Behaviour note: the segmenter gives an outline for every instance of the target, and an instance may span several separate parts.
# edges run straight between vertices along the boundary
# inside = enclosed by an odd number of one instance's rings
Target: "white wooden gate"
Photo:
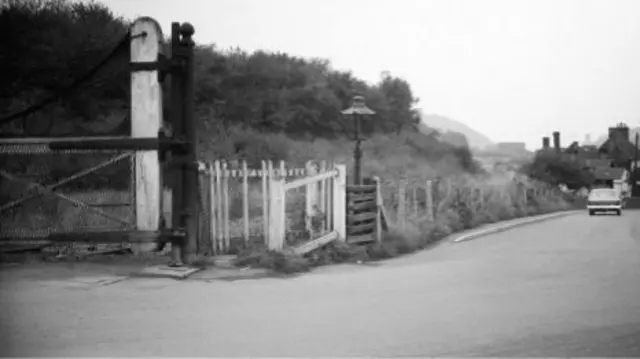
[[[284,179],[275,179],[271,181],[270,189],[269,218],[269,231],[267,239],[267,245],[270,250],[281,251],[287,249],[285,244],[287,211],[287,194],[296,189],[306,186],[306,221],[311,233],[310,240],[305,243],[293,246],[292,250],[298,254],[303,254],[322,246],[334,240],[346,241],[346,165],[337,165],[328,170],[320,173],[288,182]],[[326,213],[318,213],[318,199],[325,202]],[[321,218],[320,224],[317,228],[311,223],[319,214]],[[318,194],[326,195],[326,199],[318,198]]]
[[[201,196],[203,204],[199,237],[200,246],[199,251],[214,254],[230,254],[237,253],[238,249],[258,245],[274,250],[283,250],[287,247],[297,248],[304,244],[308,246],[297,250],[301,253],[315,245],[320,245],[339,237],[344,239],[345,177],[345,166],[329,166],[323,161],[317,165],[309,161],[304,168],[291,168],[282,160],[276,166],[270,161],[261,161],[261,168],[250,168],[245,162],[235,163],[228,163],[224,161],[215,161],[208,163],[201,163]],[[344,204],[336,207],[337,202]]]

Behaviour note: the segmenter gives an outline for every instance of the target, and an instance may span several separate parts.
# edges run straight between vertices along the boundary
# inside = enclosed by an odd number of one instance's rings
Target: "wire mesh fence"
[[[4,245],[24,245],[48,239],[51,235],[79,233],[128,231],[133,229],[135,225],[132,180],[132,153],[122,152],[101,153],[85,151],[50,151],[46,144],[4,144],[0,145],[0,239]],[[70,246],[79,250],[93,248],[97,246],[77,244]],[[68,245],[57,245],[49,247],[55,251],[71,247]]]

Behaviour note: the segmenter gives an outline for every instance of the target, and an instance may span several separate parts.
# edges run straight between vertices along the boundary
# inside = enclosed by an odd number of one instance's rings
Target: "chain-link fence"
[[[84,151],[50,151],[46,143],[28,143],[24,140],[4,140],[0,146],[0,239],[4,245],[22,246],[48,242],[52,237],[68,234],[129,231],[133,229],[135,224],[134,211],[134,199],[132,185],[132,154],[123,152],[103,153]],[[94,250],[100,246],[78,244],[74,246],[64,245],[52,245],[50,250],[59,251],[73,247],[79,250]],[[103,245],[99,247],[114,247],[114,245]]]

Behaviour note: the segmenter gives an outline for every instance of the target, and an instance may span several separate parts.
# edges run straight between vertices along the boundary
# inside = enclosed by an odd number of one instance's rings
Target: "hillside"
[[[428,126],[441,131],[451,131],[463,134],[466,138],[471,148],[478,148],[480,149],[485,148],[494,144],[492,140],[483,134],[463,123],[447,117],[431,114],[421,114],[422,121]]]

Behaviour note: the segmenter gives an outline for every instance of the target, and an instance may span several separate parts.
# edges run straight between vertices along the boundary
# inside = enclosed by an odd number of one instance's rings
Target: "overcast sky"
[[[386,70],[409,81],[425,112],[447,116],[465,123],[497,141],[525,141],[530,148],[539,147],[541,137],[559,129],[564,144],[572,140],[583,140],[587,132],[594,136],[606,133],[608,126],[622,120],[632,126],[640,125],[640,0],[296,0],[103,0],[119,15],[131,18],[141,15],[155,17],[167,32],[172,21],[190,21],[196,28],[195,40],[204,43],[215,43],[223,48],[238,47],[251,51],[257,49],[276,50],[307,57],[329,58],[337,69],[351,69],[354,74],[370,82],[378,81],[381,72]]]

